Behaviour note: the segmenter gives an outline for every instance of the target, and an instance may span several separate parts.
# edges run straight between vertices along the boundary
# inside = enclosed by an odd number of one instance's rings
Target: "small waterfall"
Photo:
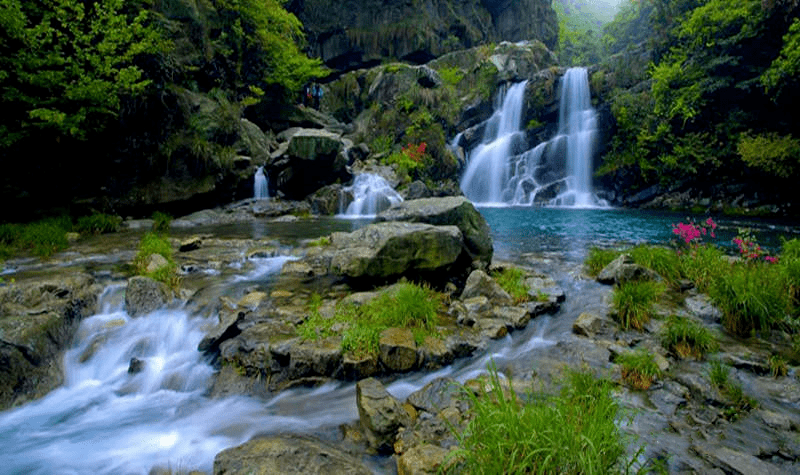
[[[597,198],[592,191],[593,148],[596,134],[597,116],[591,104],[587,70],[583,68],[570,68],[562,79],[558,131],[554,137],[529,149],[521,123],[526,82],[514,84],[503,94],[494,114],[486,123],[483,142],[468,153],[467,168],[461,180],[461,188],[470,200],[479,204],[538,205],[584,207],[607,206],[605,202]]]
[[[268,181],[262,166],[257,168],[254,179],[254,198],[259,199],[265,199],[269,198],[268,187]]]
[[[356,176],[352,185],[343,188],[343,192],[352,194],[353,200],[347,206],[341,214],[347,217],[372,217],[396,203],[403,202],[402,198],[391,186],[385,179],[378,175],[370,173],[363,173]],[[342,201],[340,208],[344,207]]]

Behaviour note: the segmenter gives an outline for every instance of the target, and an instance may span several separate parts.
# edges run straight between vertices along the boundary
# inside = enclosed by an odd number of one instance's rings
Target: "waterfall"
[[[343,188],[343,195],[352,194],[353,200],[349,203],[341,214],[347,217],[371,217],[388,208],[392,205],[403,201],[402,197],[397,193],[385,179],[378,175],[369,173],[362,173],[355,177],[352,185]],[[343,200],[340,204],[340,209],[344,207]]]
[[[254,198],[259,199],[265,199],[269,198],[268,187],[268,182],[262,166],[257,168],[254,179]]]
[[[470,200],[479,204],[534,205],[584,207],[606,206],[605,202],[597,198],[592,191],[593,148],[596,135],[597,115],[591,105],[587,70],[583,68],[569,68],[561,81],[558,131],[552,139],[529,148],[521,122],[526,82],[514,84],[505,94],[501,94],[494,114],[485,124],[485,130],[482,143],[469,152],[467,167],[461,179],[461,188]]]

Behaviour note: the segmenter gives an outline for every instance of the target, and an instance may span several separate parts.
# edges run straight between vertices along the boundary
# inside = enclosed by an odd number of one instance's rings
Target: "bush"
[[[494,272],[492,276],[495,280],[512,298],[515,304],[521,303],[530,300],[530,296],[528,293],[528,287],[525,283],[526,273],[521,269],[514,267],[508,267],[496,272]]]
[[[702,359],[705,354],[716,350],[717,344],[711,332],[707,329],[694,321],[684,317],[673,316],[668,320],[661,337],[663,347],[681,358],[693,357],[698,360]]]
[[[637,350],[620,354],[617,358],[615,362],[621,366],[621,371],[622,379],[630,386],[635,389],[647,390],[657,378],[661,377],[661,371],[651,355],[644,347]]]
[[[471,419],[463,432],[451,429],[460,446],[452,453],[448,471],[454,473],[491,474],[532,473],[580,473],[595,474],[618,473],[625,471],[625,446],[615,421],[618,415],[618,405],[612,397],[610,381],[595,379],[590,373],[569,372],[559,394],[533,393],[524,400],[508,389],[509,385],[503,383],[492,366],[489,374],[490,388],[487,394],[477,395],[465,389],[465,396],[471,404]]]
[[[641,330],[645,324],[649,321],[652,315],[654,304],[664,291],[663,285],[657,282],[651,281],[630,281],[617,286],[614,290],[612,297],[612,306],[615,312],[616,317],[622,328],[626,330],[630,329]]]
[[[90,216],[85,216],[78,219],[77,226],[77,231],[83,234],[99,234],[110,233],[118,231],[123,219],[118,216],[109,215],[101,213],[95,213]]]
[[[153,225],[152,230],[156,233],[167,234],[170,230],[172,216],[166,213],[157,211],[152,214]]]

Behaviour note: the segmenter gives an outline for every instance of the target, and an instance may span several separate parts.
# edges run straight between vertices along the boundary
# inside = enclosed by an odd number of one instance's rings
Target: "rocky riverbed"
[[[659,311],[664,317],[679,313],[717,333],[721,351],[703,360],[683,359],[665,350],[659,341],[663,320],[655,319],[641,331],[621,331],[606,304],[612,288],[584,276],[580,269],[554,255],[523,255],[508,263],[493,259],[488,226],[463,198],[411,201],[389,212],[372,225],[326,236],[325,241],[229,238],[211,233],[192,234],[193,227],[209,221],[251,222],[264,204],[244,204],[224,210],[211,210],[175,221],[184,237],[172,239],[183,281],[177,294],[161,293],[156,285],[128,279],[126,266],[136,252],[136,232],[79,242],[47,263],[30,260],[9,261],[18,272],[6,275],[0,288],[4,407],[19,406],[56,388],[64,379],[59,369],[64,350],[73,344],[81,320],[97,312],[97,295],[110,283],[128,283],[128,313],[135,314],[138,308],[179,307],[214,317],[196,351],[205,353],[216,369],[206,392],[211,399],[243,394],[267,400],[293,387],[320,387],[332,381],[356,382],[353,402],[359,416],[333,432],[271,435],[222,451],[214,462],[213,473],[435,473],[456,443],[450,427],[463,427],[470,412],[458,388],[461,383],[480,393],[486,383],[475,373],[448,374],[447,370],[473,358],[483,362],[493,354],[499,370],[512,377],[513,388],[520,392],[557,380],[565,367],[586,368],[600,376],[621,382],[619,366],[613,362],[620,353],[642,347],[654,355],[665,375],[646,391],[633,390],[620,383],[615,395],[628,412],[620,427],[630,436],[629,452],[643,462],[659,465],[672,473],[799,473],[800,384],[791,365],[787,375],[773,376],[768,360],[772,355],[792,353],[788,336],[773,334],[741,340],[722,332],[718,312],[705,296],[687,287]],[[322,314],[342,299],[365,303],[402,279],[424,279],[449,296],[437,332],[442,336],[419,342],[397,328],[382,335],[380,353],[357,360],[343,351],[337,336],[305,341],[295,331],[309,319],[309,303],[318,294]],[[754,402],[753,407],[736,409],[732,401],[709,381],[710,359],[731,367],[731,377]],[[531,300],[515,304],[491,277],[499,269],[513,267],[523,270]],[[259,259],[286,256],[283,270],[253,285],[252,280],[220,290],[220,280],[258,271]],[[408,391],[397,386],[407,374],[420,375],[433,375]],[[544,322],[556,328],[543,338],[535,328]],[[129,373],[143,369],[132,358]]]

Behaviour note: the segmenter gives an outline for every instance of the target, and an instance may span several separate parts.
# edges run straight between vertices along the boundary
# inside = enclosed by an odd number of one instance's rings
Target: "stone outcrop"
[[[144,276],[136,276],[129,279],[125,294],[125,308],[127,313],[131,316],[139,316],[156,310],[166,305],[171,299],[171,293],[165,284]]]
[[[60,362],[62,353],[69,345],[82,319],[96,313],[97,297],[101,289],[93,285],[95,280],[87,274],[78,274],[50,281],[12,283],[0,288],[0,410],[43,395],[58,386],[63,380]]]
[[[373,473],[357,458],[331,444],[309,436],[287,435],[278,435],[269,437],[257,438],[239,446],[224,450],[215,457],[213,470],[215,475],[254,474],[261,475],[294,475],[319,474],[342,475],[369,475]]]
[[[301,20],[313,54],[321,59],[330,67],[342,70],[354,69],[396,58],[417,63],[423,63],[448,52],[492,42],[539,39],[551,48],[557,43],[557,19],[550,3],[542,0],[479,0],[434,0],[423,5],[396,0],[383,1],[369,0],[333,2],[328,0],[291,1],[286,7]]]

